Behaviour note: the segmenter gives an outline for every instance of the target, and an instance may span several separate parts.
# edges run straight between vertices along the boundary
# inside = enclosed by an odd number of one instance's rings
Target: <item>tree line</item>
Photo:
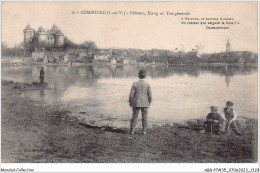
[[[45,48],[46,50],[50,50],[54,49],[58,51],[65,51],[69,49],[85,49],[87,53],[92,52],[96,52],[98,48],[96,45],[96,43],[90,40],[88,41],[84,41],[83,43],[79,44],[74,43],[65,36],[64,39],[64,44],[63,46],[58,48],[52,47],[47,47],[49,46],[45,43],[47,42],[33,43],[33,44],[26,47],[26,53],[24,47],[24,43],[22,42],[19,44],[11,48],[7,46],[7,44],[2,42],[1,45],[1,55],[4,56],[11,56],[20,57],[27,56],[31,56],[31,53],[35,51],[35,48]]]

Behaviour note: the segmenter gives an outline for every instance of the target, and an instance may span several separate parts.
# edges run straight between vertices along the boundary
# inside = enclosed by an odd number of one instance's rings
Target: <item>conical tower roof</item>
[[[46,34],[46,30],[41,26],[37,29],[39,30],[35,33],[40,34]]]
[[[58,26],[57,28],[56,24],[53,24],[52,28],[50,29],[53,30],[58,30]]]

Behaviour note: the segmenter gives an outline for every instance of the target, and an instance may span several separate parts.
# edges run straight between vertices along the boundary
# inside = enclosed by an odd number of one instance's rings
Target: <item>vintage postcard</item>
[[[107,163],[124,163],[116,170],[127,171],[140,171],[142,170],[127,163],[169,163],[170,171],[233,172],[258,172],[258,41],[258,1],[249,2],[245,1],[236,2],[224,1],[184,2],[174,1],[158,2],[124,1],[120,2],[32,1],[2,1],[1,6],[1,158],[2,172],[27,171],[31,172],[44,171],[53,171],[52,166],[36,167],[32,164],[25,166],[11,166],[7,163],[17,164],[28,163],[80,163],[83,167],[88,163],[100,163],[94,165],[88,164],[88,169],[80,170],[67,164],[60,166],[57,171],[108,171],[109,169],[98,164]],[[143,171],[167,171],[160,164],[154,169],[146,165]],[[194,167],[186,166],[180,167],[175,163],[193,164]],[[244,164],[223,165],[227,163],[251,163],[250,165]],[[203,167],[198,167],[197,163],[203,163]]]

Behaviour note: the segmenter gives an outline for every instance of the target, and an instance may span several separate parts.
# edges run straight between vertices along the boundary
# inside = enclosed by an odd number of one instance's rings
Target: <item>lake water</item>
[[[220,110],[224,107],[227,100],[231,100],[234,104],[234,108],[239,116],[257,118],[258,107],[257,102],[257,76],[258,74],[257,67],[229,67],[231,66],[215,67],[185,66],[171,66],[158,65],[154,66],[147,66],[148,76],[146,80],[151,86],[153,97],[153,101],[149,110],[149,119],[150,124],[157,122],[173,122],[196,118],[204,118],[210,110],[209,107],[212,105],[218,106]],[[45,80],[48,84],[48,88],[43,91],[36,90],[28,91],[24,91],[21,96],[43,101],[47,104],[58,104],[70,110],[73,115],[91,124],[115,126],[118,127],[128,127],[132,112],[127,101],[132,83],[138,80],[137,75],[140,67],[136,66],[119,66],[99,65],[90,67],[84,66],[50,66],[46,67]],[[2,67],[2,79],[7,80],[30,83],[34,81],[39,81],[39,76],[40,66],[17,66],[15,67]]]

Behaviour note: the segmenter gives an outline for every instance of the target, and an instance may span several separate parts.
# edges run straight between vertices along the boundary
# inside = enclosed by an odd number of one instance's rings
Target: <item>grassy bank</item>
[[[15,86],[11,83],[2,83],[2,116],[1,123],[2,137],[1,146],[2,162],[27,162],[49,162],[53,163],[62,162],[80,162],[84,163],[91,162],[165,162],[169,163],[206,162],[257,162],[257,121],[253,119],[246,120],[247,128],[241,129],[243,136],[236,136],[233,132],[219,135],[202,134],[195,130],[166,125],[159,127],[154,127],[148,130],[148,134],[144,136],[140,132],[135,135],[130,135],[126,133],[128,129],[115,130],[107,128],[98,128],[79,123],[77,119],[70,116],[70,111],[61,108],[57,105],[48,105],[25,98],[20,97],[21,88]]]

